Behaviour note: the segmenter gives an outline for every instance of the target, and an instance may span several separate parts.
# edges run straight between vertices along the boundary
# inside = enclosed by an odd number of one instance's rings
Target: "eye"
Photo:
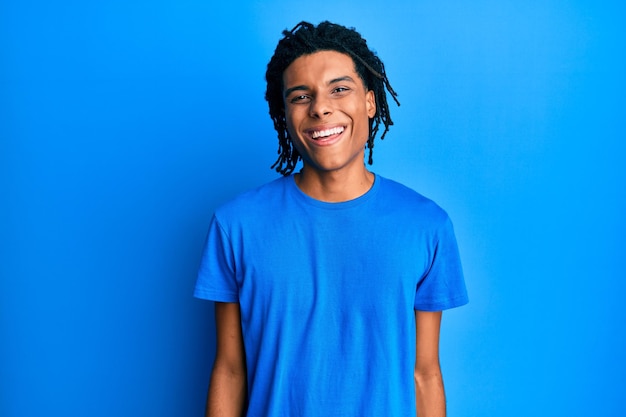
[[[342,86],[338,86],[340,87],[337,87],[332,90],[332,94],[338,94],[340,95],[349,91],[350,91],[350,88]]]
[[[307,103],[310,101],[310,97],[307,95],[298,95],[290,98],[289,102],[295,104],[302,103]]]

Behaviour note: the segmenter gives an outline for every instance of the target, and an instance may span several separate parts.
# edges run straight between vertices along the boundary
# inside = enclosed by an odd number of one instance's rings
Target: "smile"
[[[313,131],[311,135],[313,139],[315,139],[326,138],[326,137],[342,133],[343,132],[345,128],[341,126],[340,127],[336,127],[328,129],[316,131]]]

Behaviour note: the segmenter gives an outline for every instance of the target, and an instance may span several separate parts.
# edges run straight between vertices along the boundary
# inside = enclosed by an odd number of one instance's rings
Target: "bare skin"
[[[303,159],[303,168],[295,177],[296,184],[306,194],[320,201],[337,202],[352,200],[366,193],[373,185],[374,175],[366,169],[364,162],[365,147],[369,134],[369,120],[377,113],[374,93],[366,88],[356,71],[351,57],[335,51],[321,51],[299,57],[283,73],[285,112],[288,129],[293,142]],[[207,406],[207,417],[240,417],[245,408],[246,398],[246,367],[239,305],[230,303],[216,303],[217,347],[216,359],[211,378]],[[416,356],[414,373],[417,416],[422,417],[445,417],[445,398],[439,362],[439,335],[441,312],[416,312]]]
[[[439,340],[442,312],[430,312],[416,311],[416,357],[414,373],[417,417],[445,417],[446,413],[445,394],[439,360]]]
[[[216,356],[211,376],[207,400],[206,417],[241,417],[245,409],[246,397],[246,369],[243,339],[241,329],[241,320],[239,303],[221,303],[215,302],[215,316],[217,336]]]

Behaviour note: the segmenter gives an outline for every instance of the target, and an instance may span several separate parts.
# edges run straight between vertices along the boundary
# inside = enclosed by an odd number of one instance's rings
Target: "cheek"
[[[287,107],[285,110],[285,119],[287,123],[288,126],[295,126],[298,124],[298,120],[300,120],[302,116],[300,115],[301,111],[301,109],[297,108],[293,108]]]
[[[369,106],[366,104],[359,106],[354,110],[354,114],[360,116],[356,119],[356,123],[362,128],[370,129],[369,128],[369,123],[371,119]]]
[[[293,117],[292,113],[287,110],[285,112],[285,124],[290,134],[292,134],[294,125],[293,121]]]
[[[291,141],[298,150],[300,151],[300,149],[299,144],[300,140],[297,133],[298,131],[295,124],[294,123],[294,119],[287,114],[285,118],[287,131],[287,132]]]
[[[298,106],[294,109],[287,109],[285,112],[285,116],[286,126],[289,133],[292,139],[297,139],[298,135],[298,132],[302,127],[303,122],[307,119],[307,112],[304,106]]]

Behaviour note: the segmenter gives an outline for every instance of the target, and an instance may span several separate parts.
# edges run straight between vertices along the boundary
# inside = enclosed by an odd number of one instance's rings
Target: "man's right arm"
[[[215,316],[217,339],[216,356],[211,376],[207,400],[206,417],[242,417],[245,408],[247,387],[246,382],[246,369],[244,347],[241,326],[241,318],[240,307],[238,303],[225,303],[215,302]]]

